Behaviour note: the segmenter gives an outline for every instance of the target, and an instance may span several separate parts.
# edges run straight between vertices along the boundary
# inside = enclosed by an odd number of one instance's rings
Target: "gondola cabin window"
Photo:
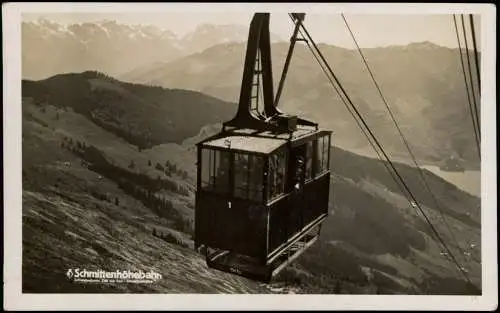
[[[255,201],[262,201],[263,197],[263,166],[264,160],[262,156],[240,153],[234,153],[234,196],[238,198],[247,199]]]
[[[268,181],[268,200],[272,200],[277,198],[285,192],[285,178],[287,159],[287,154],[285,150],[281,150],[269,156]]]
[[[316,176],[318,176],[326,172],[329,168],[329,161],[330,139],[328,135],[320,137],[319,137],[316,142]]]
[[[305,181],[309,180],[313,178],[313,154],[314,148],[313,141],[309,141],[306,145],[305,168]]]
[[[203,190],[210,191],[221,194],[226,194],[229,190],[229,178],[230,154],[226,151],[222,151],[210,149],[202,149],[202,164],[201,181]]]

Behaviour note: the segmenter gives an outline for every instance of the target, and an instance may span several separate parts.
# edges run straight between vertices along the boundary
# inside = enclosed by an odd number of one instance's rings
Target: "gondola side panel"
[[[305,184],[303,192],[297,194],[292,192],[281,199],[271,204],[269,208],[270,212],[269,219],[269,239],[268,254],[270,254],[285,243],[292,237],[300,232],[311,223],[323,215],[328,214],[329,191],[330,185],[330,173],[328,172]]]
[[[303,220],[304,226],[308,225],[310,223],[318,217],[323,214],[328,214],[329,195],[330,189],[330,172],[327,172],[310,182],[305,185],[304,196]]]
[[[196,213],[197,219],[196,225],[197,229],[197,241],[211,247],[229,251],[236,253],[258,258],[264,258],[266,249],[267,221],[267,211],[265,206],[249,201],[234,198],[230,199],[209,192],[199,191],[197,197]]]

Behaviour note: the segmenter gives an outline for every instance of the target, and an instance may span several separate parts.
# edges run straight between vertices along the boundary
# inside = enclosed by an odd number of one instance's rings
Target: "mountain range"
[[[106,20],[76,24],[61,24],[40,17],[37,21],[23,22],[21,27],[22,61],[22,77],[28,79],[43,79],[60,73],[82,72],[88,70],[97,70],[112,75],[120,75],[136,68],[158,62],[170,61],[182,56],[198,52],[218,43],[245,41],[248,34],[248,27],[241,25],[222,25],[200,24],[193,30],[184,35],[180,36],[169,30],[162,29],[152,25],[131,25],[119,23],[113,20]],[[272,34],[272,41],[281,41],[278,35]]]
[[[403,164],[395,164],[417,199],[476,287],[466,284],[459,271],[448,262],[446,254],[419,212],[409,203],[380,161],[332,147],[332,176],[328,219],[323,227],[320,240],[268,285],[258,283],[236,276],[207,268],[203,256],[194,251],[192,242],[196,153],[194,143],[220,130],[220,121],[233,117],[237,105],[195,91],[171,89],[123,82],[100,72],[88,71],[82,73],[64,74],[37,81],[23,80],[22,91],[23,129],[22,133],[23,221],[23,292],[106,293],[270,293],[373,294],[479,294],[481,283],[480,199],[468,194],[428,171],[423,172],[438,202],[423,187],[416,169]],[[165,278],[153,284],[78,284],[65,277],[68,267],[110,270],[155,270]]]
[[[424,163],[442,165],[448,158],[455,158],[469,168],[478,169],[479,163],[458,49],[447,48],[427,42],[406,45],[366,49],[362,50],[386,101],[416,157]],[[368,155],[375,155],[355,122],[308,49],[304,44],[298,44],[295,49],[279,105],[282,110],[309,118],[334,131],[334,140],[339,146]],[[226,43],[213,46],[201,52],[184,57],[172,62],[157,63],[141,67],[119,77],[123,80],[170,88],[180,88],[199,91],[230,102],[238,103],[246,45],[242,43]],[[379,140],[392,157],[409,160],[410,156],[360,56],[358,51],[323,44],[319,47],[348,94]],[[273,43],[272,48],[274,85],[276,90],[288,48],[288,43]]]
[[[240,25],[220,25],[202,24],[184,36],[178,36],[173,32],[146,25],[127,25],[107,20],[101,22],[65,25],[41,19],[22,23],[22,72],[25,79],[42,79],[58,74],[96,70],[129,82],[175,89],[195,90],[229,102],[238,103],[248,28]],[[363,51],[387,102],[418,162],[444,167],[452,158],[459,168],[479,170],[479,161],[461,68],[458,50],[423,42],[406,45],[364,49]],[[311,54],[303,44],[298,44],[295,50],[279,107],[285,111],[309,118],[334,131],[334,140],[338,146],[364,155],[375,156],[374,152]],[[377,91],[357,51],[323,44],[319,46],[356,106],[391,158],[408,163],[411,158]],[[272,54],[275,87],[279,79],[289,45],[273,34]]]

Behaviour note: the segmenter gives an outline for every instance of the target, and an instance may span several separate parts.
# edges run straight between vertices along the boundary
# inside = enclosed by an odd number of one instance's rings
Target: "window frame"
[[[314,168],[314,177],[316,178],[321,176],[326,173],[330,170],[330,134],[324,134],[319,136],[315,139],[314,160],[315,163]],[[321,150],[320,148],[321,145]]]
[[[259,202],[259,203],[263,202],[264,198],[263,186],[264,182],[264,175],[265,157],[262,155],[240,152],[234,152],[232,165],[233,171],[232,177],[233,181],[232,190],[232,196],[235,198],[251,201]],[[235,166],[236,165],[237,155],[246,156],[248,164],[246,171],[243,173],[245,177],[246,184],[244,188],[237,184],[236,174],[238,171]],[[259,182],[261,183],[255,184],[252,181],[252,173],[254,173],[255,177],[260,177]],[[237,194],[236,190],[244,190],[244,194]],[[259,195],[258,197],[252,197],[253,193]],[[260,164],[258,165],[254,168],[255,164]]]
[[[201,191],[232,198],[261,203],[265,202],[265,173],[264,169],[267,164],[268,154],[254,152],[235,149],[227,149],[200,145],[198,159],[198,181],[197,188]],[[235,167],[236,157],[238,154],[247,156],[250,165],[254,164],[255,160],[259,159],[261,163],[258,167],[260,171],[258,174],[260,182],[259,189],[253,188],[251,183],[252,177],[249,165],[245,175],[247,184],[244,192],[245,196],[239,195],[235,192],[237,185],[235,179],[236,172]],[[217,166],[219,160],[222,153],[227,153],[229,161],[227,187],[223,192],[217,191],[217,181],[213,182],[213,178],[216,177],[215,173]],[[208,172],[208,185],[205,176]],[[204,161],[207,156],[209,157],[209,161]],[[258,197],[252,196],[259,193]],[[209,166],[208,170],[204,166]]]
[[[272,152],[272,153],[268,155],[266,165],[267,165],[266,190],[266,199],[265,199],[267,203],[273,202],[287,194],[287,181],[289,173],[288,172],[289,154],[286,146]],[[283,175],[281,185],[281,190],[273,195],[271,195],[271,187],[274,185],[271,181],[271,159],[275,156],[283,153],[283,164],[282,169]],[[279,171],[274,171],[277,173]]]
[[[232,169],[231,162],[232,164],[233,155],[230,151],[219,149],[213,149],[209,147],[201,147],[200,156],[201,160],[200,169],[200,189],[203,191],[221,195],[228,195],[231,190],[231,177]],[[227,186],[222,190],[218,190],[219,186],[218,182],[217,175],[216,171],[221,168],[221,157],[223,153],[227,154],[228,161],[228,165],[226,168],[227,172],[228,172],[225,184]],[[204,162],[204,152],[206,151],[209,158],[208,162]],[[208,172],[208,181],[206,180],[204,174]],[[205,164],[209,166],[208,170],[204,169]]]
[[[198,167],[199,175],[199,184],[198,189],[205,191],[212,191],[213,187],[211,183],[211,177],[212,161],[213,150],[201,147],[199,154],[199,163]],[[207,158],[208,156],[208,160],[206,160]]]
[[[312,140],[305,143],[306,147],[305,165],[304,174],[304,179],[306,183],[314,179],[315,177],[315,163],[316,159],[315,157],[316,141],[318,140],[314,139],[316,140]],[[307,154],[309,144],[311,146],[310,155]],[[308,163],[310,163],[310,167],[309,172],[308,169]],[[308,172],[310,173],[309,177],[307,176]]]

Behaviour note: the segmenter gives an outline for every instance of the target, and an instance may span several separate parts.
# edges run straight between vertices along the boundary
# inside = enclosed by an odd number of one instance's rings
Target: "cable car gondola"
[[[273,90],[269,19],[270,13],[256,13],[251,21],[238,109],[234,118],[224,123],[221,132],[197,143],[197,187],[195,205],[195,249],[204,248],[207,265],[212,268],[267,282],[302,253],[318,239],[321,226],[328,215],[330,176],[329,168],[331,131],[319,129],[318,124],[280,111],[277,105],[297,36],[298,28],[305,14],[294,14],[295,28],[276,97]],[[262,84],[263,107],[259,108],[259,89]]]

